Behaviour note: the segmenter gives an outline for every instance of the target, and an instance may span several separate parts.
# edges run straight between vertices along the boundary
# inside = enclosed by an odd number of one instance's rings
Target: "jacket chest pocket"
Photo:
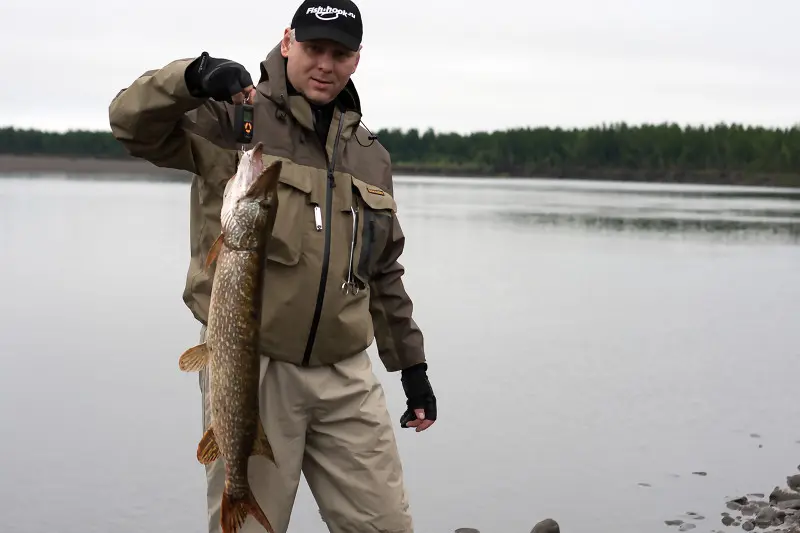
[[[288,266],[293,266],[299,263],[303,250],[305,240],[307,235],[315,231],[314,210],[315,206],[311,202],[311,183],[302,176],[289,175],[282,177],[277,191],[278,209],[266,251],[266,260]]]
[[[354,191],[359,197],[357,203],[359,220],[356,237],[357,243],[357,252],[353,258],[355,275],[364,283],[368,283],[375,275],[379,273],[381,256],[389,244],[393,222],[393,218],[396,207],[393,198],[386,192],[354,178]]]

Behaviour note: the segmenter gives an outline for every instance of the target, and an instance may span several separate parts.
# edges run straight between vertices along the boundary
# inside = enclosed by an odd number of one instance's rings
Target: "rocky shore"
[[[729,499],[725,504],[728,510],[720,512],[720,525],[729,528],[740,528],[745,531],[752,531],[757,528],[765,533],[800,533],[800,474],[787,475],[784,486],[775,486],[767,497],[764,493],[752,493]],[[680,531],[688,531],[696,528],[696,521],[704,520],[705,516],[689,512],[686,520],[678,519],[665,520],[665,524],[676,528]],[[712,533],[722,533],[724,529],[711,529]]]
[[[719,526],[713,526],[704,530],[713,533],[723,533],[731,528],[768,533],[800,533],[800,474],[787,475],[784,486],[775,486],[767,497],[764,493],[751,493],[725,501],[726,510],[720,512]],[[682,532],[695,530],[698,524],[708,519],[700,513],[686,512],[683,519],[668,519],[663,521],[665,525]],[[560,526],[555,520],[548,518],[535,524],[529,533],[560,533]],[[481,533],[478,529],[466,527],[456,529],[453,533]],[[691,473],[698,476],[707,476],[706,472],[699,471]],[[646,482],[639,485],[649,486]]]

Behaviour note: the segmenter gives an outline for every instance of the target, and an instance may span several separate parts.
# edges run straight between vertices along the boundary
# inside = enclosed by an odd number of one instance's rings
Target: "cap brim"
[[[348,34],[336,28],[329,26],[310,26],[312,27],[295,28],[295,39],[300,42],[318,39],[325,39],[340,43],[347,48],[353,51],[358,51],[360,44],[359,40]]]

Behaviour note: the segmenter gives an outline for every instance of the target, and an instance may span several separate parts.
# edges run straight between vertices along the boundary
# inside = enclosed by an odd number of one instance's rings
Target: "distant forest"
[[[383,129],[376,132],[380,142],[390,151],[396,173],[432,175],[550,177],[745,184],[762,184],[800,187],[800,127],[782,129],[723,124],[706,127],[683,127],[673,124],[645,125],[627,125],[623,123],[581,129],[531,128],[464,134],[415,130]],[[35,154],[101,158],[128,158],[124,148],[106,131],[73,131],[62,133],[6,128],[0,130],[0,154],[31,155]]]

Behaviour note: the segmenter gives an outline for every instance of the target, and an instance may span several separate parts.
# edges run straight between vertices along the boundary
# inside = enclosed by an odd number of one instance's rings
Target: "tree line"
[[[382,129],[375,132],[380,142],[390,151],[397,172],[439,174],[568,177],[635,179],[655,181],[695,181],[741,183],[767,183],[800,186],[800,126],[781,128],[721,124],[710,126],[681,126],[674,124],[629,125],[622,123],[577,129],[539,127],[464,134],[436,132],[430,129],[422,133],[418,130]],[[106,131],[72,131],[61,133],[28,129],[0,128],[0,153],[59,155],[105,158],[127,158],[126,150]],[[362,144],[369,142],[364,135],[358,137]]]

